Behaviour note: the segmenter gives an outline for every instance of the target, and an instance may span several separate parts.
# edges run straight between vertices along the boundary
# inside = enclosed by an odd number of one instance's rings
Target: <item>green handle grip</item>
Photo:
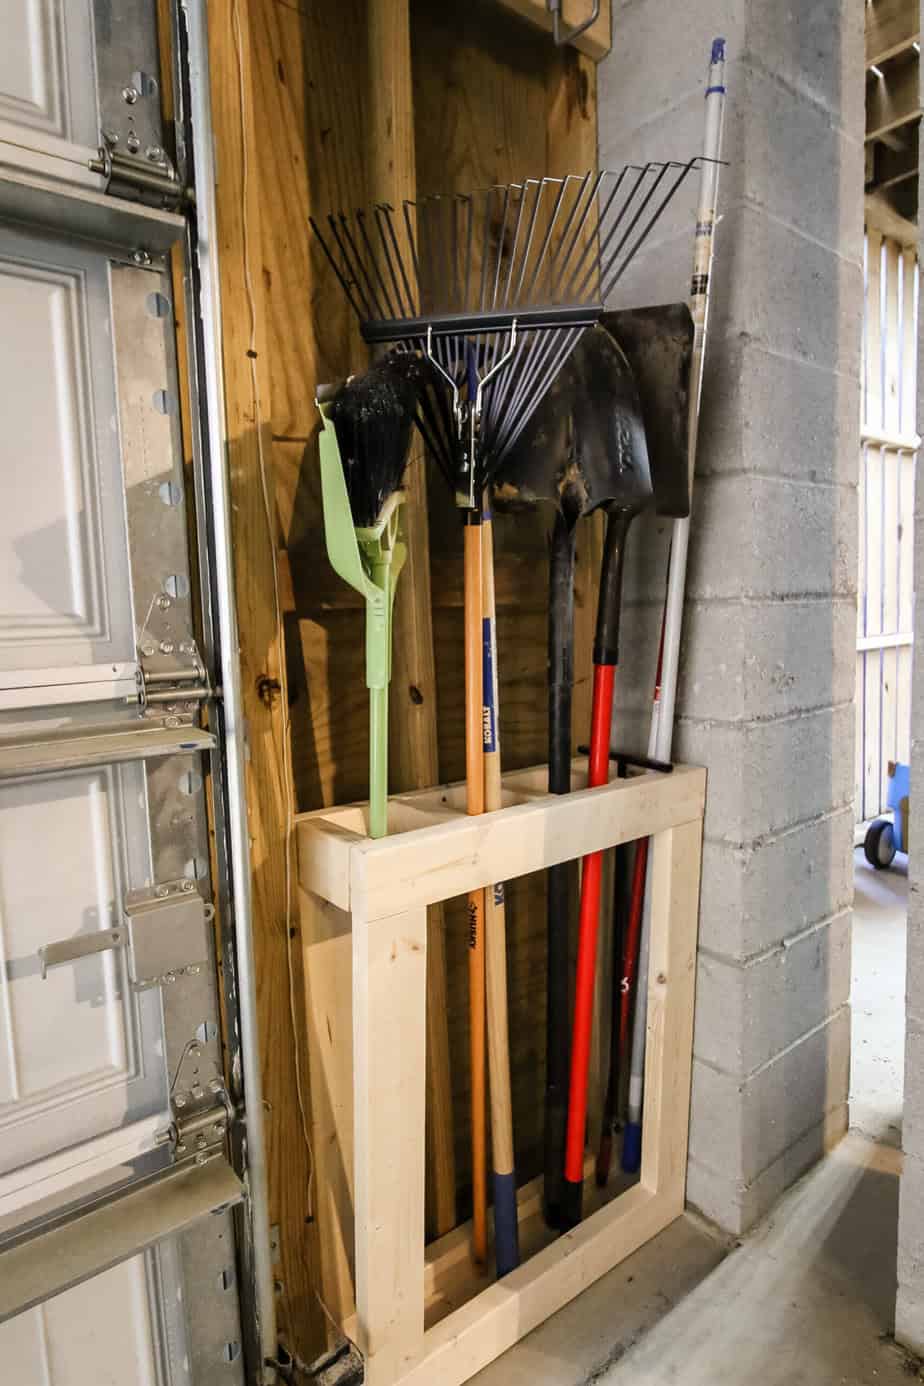
[[[378,524],[368,529],[354,528],[335,428],[324,405],[318,405],[324,425],[319,442],[325,539],[329,559],[335,571],[365,599],[366,684],[370,692],[370,733],[369,808],[370,837],[383,837],[387,831],[388,759],[388,690],[392,661],[392,621],[396,583],[406,558],[406,547],[400,536],[399,517],[403,494],[398,491],[384,507]]]

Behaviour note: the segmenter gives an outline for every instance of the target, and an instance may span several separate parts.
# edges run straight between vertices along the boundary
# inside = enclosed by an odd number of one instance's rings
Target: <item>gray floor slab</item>
[[[861,848],[855,852],[855,893],[852,944],[852,1035],[850,1109],[851,1127],[896,1148],[900,1148],[904,1069],[906,918],[908,894],[907,858],[899,855],[888,870],[876,871],[866,862]]]
[[[787,1194],[773,1214],[642,1341],[596,1380],[604,1386],[739,1386],[758,1381],[764,1386],[909,1386],[908,1364],[889,1339],[894,1308],[899,1153],[851,1132],[836,1150]]]
[[[481,1386],[748,1386],[895,1386],[924,1379],[891,1340],[894,1313],[904,1034],[905,925],[908,874],[902,858],[891,871],[878,873],[867,866],[859,852],[856,865],[856,921],[853,936],[851,1132],[829,1157],[802,1179],[758,1228],[733,1248],[701,1220],[685,1216],[474,1379]]]

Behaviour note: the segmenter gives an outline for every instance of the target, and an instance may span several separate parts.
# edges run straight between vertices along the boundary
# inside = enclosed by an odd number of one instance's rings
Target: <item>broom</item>
[[[387,834],[388,756],[388,688],[391,672],[391,630],[395,586],[407,553],[400,536],[401,482],[407,461],[417,395],[411,383],[386,362],[359,376],[351,377],[328,402],[318,401],[323,423],[320,445],[323,516],[328,557],[335,571],[365,598],[366,610],[365,657],[370,706],[369,791],[369,833],[374,839]]]

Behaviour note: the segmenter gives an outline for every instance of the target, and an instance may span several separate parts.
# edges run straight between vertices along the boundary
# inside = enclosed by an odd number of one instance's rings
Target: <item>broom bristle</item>
[[[363,374],[350,378],[335,396],[330,412],[335,428],[354,525],[357,529],[376,526],[386,501],[400,487],[407,460],[417,400],[413,384],[384,361]]]

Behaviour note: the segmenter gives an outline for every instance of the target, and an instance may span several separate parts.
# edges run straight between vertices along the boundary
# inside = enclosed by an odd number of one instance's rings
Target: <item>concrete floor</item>
[[[888,870],[876,871],[866,862],[861,848],[855,852],[855,894],[852,945],[852,1020],[850,1116],[851,1127],[899,1150],[901,1143],[901,1118],[904,1072],[905,934],[908,890],[907,857],[899,855]]]
[[[759,1380],[762,1386],[906,1386],[924,1375],[890,1340],[894,1309],[903,1068],[906,871],[904,862],[881,874],[868,867],[859,852],[856,871],[856,921],[853,938],[851,1132],[832,1154],[790,1190],[771,1215],[735,1247],[693,1215],[686,1215],[473,1380],[481,1386],[743,1386]]]

